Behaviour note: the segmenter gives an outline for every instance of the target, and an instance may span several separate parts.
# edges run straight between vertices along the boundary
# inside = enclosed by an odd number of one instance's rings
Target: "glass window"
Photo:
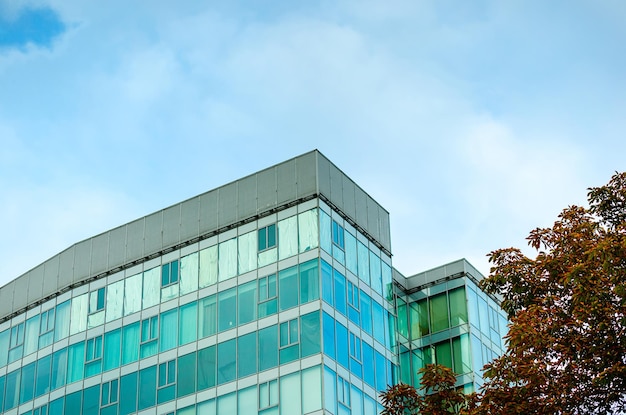
[[[198,391],[213,387],[216,385],[216,346],[211,346],[206,348],[198,350],[197,379]]]
[[[382,281],[383,283],[383,295],[390,303],[393,299],[392,273],[391,267],[385,262],[381,260]]]
[[[245,388],[238,390],[237,395],[238,403],[237,408],[237,415],[244,415],[257,414],[257,403],[258,399],[257,392],[257,386],[256,385]]]
[[[241,378],[253,374],[257,372],[257,353],[251,352],[257,349],[257,332],[253,332],[248,334],[237,337],[238,345],[238,356],[237,360],[238,364],[238,377]]]
[[[124,299],[123,310],[125,316],[132,314],[141,310],[142,304],[142,274],[138,274],[128,277],[124,281],[125,285],[124,294]]]
[[[351,389],[351,403],[352,413],[355,414],[364,414],[363,403],[362,404],[363,395],[362,391],[357,388],[358,387],[352,386]]]
[[[236,379],[236,339],[233,339],[217,344],[217,381],[218,385],[232,381]]]
[[[238,294],[238,324],[242,325],[255,320],[256,319],[257,303],[256,292],[258,281],[250,281],[250,282],[237,286]]]
[[[106,286],[96,290],[89,293],[89,313],[95,313],[99,311],[104,310],[105,302],[105,298]]]
[[[152,269],[148,270],[143,273],[143,294],[142,299],[143,309],[159,304],[160,300],[161,276],[161,267],[157,267]]]
[[[302,400],[302,413],[308,413],[322,409],[322,389],[321,370],[320,366],[305,369],[301,372],[302,378],[302,388],[301,392]]]
[[[465,295],[465,287],[460,287],[453,290],[449,291],[450,318],[451,324],[451,328],[468,322],[468,318],[467,311]]]
[[[51,308],[41,314],[39,335],[40,333],[39,342],[39,348],[43,348],[49,345],[53,342],[53,335],[55,324],[55,309]]]
[[[81,413],[81,403],[82,391],[78,391],[73,393],[66,395],[65,400],[64,411],[64,415],[69,415]]]
[[[280,396],[283,396],[279,403],[280,411],[281,414],[298,414],[302,413],[301,402],[301,381],[299,372],[280,377]]]
[[[80,342],[69,346],[68,351],[68,371],[67,382],[68,384],[83,378],[85,363],[85,342]]]
[[[341,377],[342,376],[337,376],[337,402],[349,408],[350,408],[350,383],[346,380]]]
[[[21,371],[22,370],[18,369],[14,371],[7,374],[5,383],[6,387],[4,403],[4,407],[5,411],[15,407],[19,404],[19,388]]]
[[[278,381],[275,379],[270,381],[262,383],[258,385],[259,390],[258,403],[258,409],[261,410],[269,408],[277,407],[279,403],[279,396]]]
[[[139,373],[139,397],[138,401],[139,405],[139,411],[156,405],[157,378],[157,365],[140,370]]]
[[[117,379],[111,380],[113,381],[103,383],[101,389],[100,406],[104,407],[118,403],[119,397],[119,382]]]
[[[347,328],[340,323],[336,321],[336,339],[337,361],[338,363],[343,366],[347,369],[349,369],[349,359],[348,332]]]
[[[178,334],[178,309],[174,309],[169,311],[161,313],[160,318],[159,349],[161,352],[172,349],[177,346],[178,340],[177,336]]]
[[[386,389],[388,385],[386,381],[386,360],[383,355],[374,350],[375,357],[376,373],[376,391],[380,392]]]
[[[122,329],[122,365],[136,361],[139,357],[140,331],[140,326],[139,322],[137,322],[132,324],[124,326]]]
[[[258,309],[258,315],[260,318],[277,313],[277,289],[276,274],[271,275],[259,278],[258,283],[259,298]]]
[[[232,239],[219,243],[218,248],[219,251],[218,256],[218,262],[219,270],[218,275],[219,281],[224,281],[237,275],[237,238],[232,238]]]
[[[333,359],[335,359],[336,355],[335,350],[336,345],[335,338],[335,321],[330,315],[323,311],[323,337],[324,353]]]
[[[337,397],[336,394],[337,391],[336,386],[336,377],[335,372],[330,369],[326,366],[324,366],[324,409],[325,409],[332,414],[336,414]]]
[[[300,213],[298,216],[298,227],[299,249],[300,254],[301,253],[318,247],[318,234],[317,213],[317,209],[313,209],[308,211]]]
[[[279,307],[281,311],[294,307],[298,305],[298,270],[297,265],[286,269],[279,272],[279,285],[278,289],[279,299]]]
[[[237,403],[236,396],[236,392],[232,392],[232,393],[218,397],[217,400],[217,414],[236,414],[236,407]]]
[[[373,338],[383,344],[386,337],[385,329],[384,325],[385,323],[383,307],[376,301],[372,300],[373,329]]]
[[[480,320],[480,329],[483,333],[488,334],[489,332],[488,309],[487,301],[480,297],[478,297],[479,314]]]
[[[103,371],[105,371],[116,368],[120,366],[121,356],[121,329],[118,329],[105,333],[104,338],[104,366]]]
[[[159,328],[158,326],[159,320],[158,316],[153,316],[148,318],[141,321],[141,337],[140,352],[141,358],[149,357],[157,353],[158,347],[158,338]]]
[[[299,265],[300,285],[300,304],[302,304],[319,299],[319,273],[318,260],[314,259]]]
[[[332,223],[332,238],[333,244],[334,244],[343,250],[345,247],[344,229],[340,224],[333,220]]]
[[[297,216],[293,216],[278,222],[278,239],[281,241],[278,247],[279,255],[279,260],[281,260],[298,254],[298,235]]]
[[[169,263],[162,265],[161,270],[161,287],[165,287],[169,285],[174,284],[178,282],[179,269],[178,264],[179,264],[178,259]]]
[[[283,364],[299,359],[299,332],[298,319],[294,319],[286,322],[280,323],[280,363]]]
[[[360,315],[359,310],[360,308],[359,291],[358,287],[348,281],[348,315],[351,321],[360,326]]]
[[[358,275],[358,265],[357,244],[356,237],[349,233],[350,232],[345,232],[345,247],[346,265],[347,269],[355,275]]]
[[[438,343],[434,346],[435,348],[435,355],[436,363],[447,367],[453,370],[452,359],[452,355],[450,341],[446,340],[443,342]]]
[[[40,316],[38,315],[27,320],[25,324],[23,355],[26,356],[36,351],[37,351],[38,347],[40,330]],[[50,333],[50,340],[52,340],[53,333]]]
[[[332,273],[332,267],[326,261],[322,260],[321,262],[322,284],[322,292],[323,300],[327,302],[330,305],[334,305],[333,290],[333,285],[334,285]]]
[[[102,358],[103,336],[97,336],[87,340],[86,344],[85,353],[85,377],[89,377],[100,373],[102,369]]]
[[[237,327],[236,326],[236,317],[237,303],[236,288],[231,288],[218,294],[218,328],[220,332]]]
[[[52,355],[48,355],[41,358],[37,361],[36,375],[35,384],[35,397],[38,397],[42,395],[50,392],[50,383],[51,371]]]
[[[269,327],[259,330],[258,334],[259,338],[258,359],[259,371],[263,371],[278,366],[278,352],[279,348],[278,341],[278,325],[274,325]]]
[[[370,251],[369,260],[370,276],[371,286],[373,290],[382,296],[386,295],[384,294],[382,287],[382,280],[381,261],[379,257]]]
[[[239,273],[242,274],[257,268],[257,240],[255,232],[250,232],[238,237],[238,251]]]
[[[216,295],[211,295],[199,301],[199,338],[204,338],[216,333],[217,329],[217,312]]]
[[[362,359],[361,340],[358,336],[351,332],[349,334],[350,364],[350,368],[351,372],[360,378],[362,378]]]
[[[121,377],[120,382],[120,388],[123,392],[120,396],[120,415],[128,415],[132,413],[136,412],[137,406],[137,388],[138,372],[134,372],[127,375]]]
[[[36,363],[34,362],[29,364],[22,367],[21,379],[20,390],[20,405],[33,399],[34,391],[35,367]]]
[[[10,338],[10,329],[0,332],[0,367],[4,367],[7,363],[8,354],[7,352],[9,348]],[[0,393],[0,397],[3,395]]]
[[[373,387],[375,387],[375,379],[374,356],[374,351],[372,347],[367,342],[362,342],[363,368],[363,380],[368,384]]]
[[[452,340],[452,344],[454,363],[454,371],[459,374],[471,373],[472,369],[471,364],[471,360],[469,338],[469,334],[464,334],[459,337],[457,337]]]
[[[193,341],[197,340],[197,321],[198,315],[197,306],[197,302],[194,302],[186,304],[180,307],[179,336],[179,345],[187,344]]]
[[[218,246],[215,245],[199,251],[199,287],[201,288],[209,286],[217,283],[218,269]]]
[[[338,271],[333,268],[334,282],[334,288],[335,300],[334,304],[337,311],[347,316],[346,301],[346,281],[345,276]]]
[[[369,250],[366,245],[357,240],[358,262],[358,277],[368,285],[370,285],[370,280],[369,257]]]
[[[436,295],[430,298],[430,318],[432,326],[432,331],[435,332],[443,330],[449,328],[448,317],[448,307],[446,295],[445,293],[441,293],[443,294]]]
[[[123,315],[124,291],[124,281],[122,280],[108,286],[106,292],[106,323],[122,317]]]
[[[198,290],[199,257],[198,252],[195,252],[180,259],[180,294],[183,295]]]
[[[320,326],[320,311],[315,311],[301,316],[301,327],[302,329],[300,335],[301,339],[301,358],[315,354],[320,353],[321,349]]]
[[[24,338],[24,332],[25,330],[24,323],[20,323],[11,327],[10,335],[9,354],[8,352],[9,360],[8,358],[9,363],[10,363],[22,357],[23,352]]]
[[[274,247],[277,245],[276,224],[271,224],[271,225],[258,229],[258,251],[260,252]]]
[[[52,359],[51,382],[51,390],[54,390],[65,385],[67,373],[68,363],[68,350],[65,348],[54,353]]]
[[[331,220],[329,215],[324,212],[325,211],[320,210],[320,214],[319,218],[320,222],[320,245],[323,250],[332,255],[332,251]]]
[[[362,330],[371,335],[372,335],[372,308],[371,304],[372,302],[370,297],[362,291],[360,291],[360,306],[361,322],[361,326]]]
[[[157,400],[159,404],[175,399],[176,368],[176,360],[171,360],[169,361],[158,365],[158,381]]]

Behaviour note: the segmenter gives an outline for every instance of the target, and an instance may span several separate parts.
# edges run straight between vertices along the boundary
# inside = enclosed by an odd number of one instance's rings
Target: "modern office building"
[[[476,368],[500,350],[497,306],[475,286],[480,275],[463,260],[407,279],[392,268],[389,213],[319,152],[313,151],[78,243],[0,288],[0,413],[13,415],[242,414],[374,414],[379,412],[378,393],[396,381],[417,382],[413,373],[420,364],[433,361],[452,365],[460,374],[458,383],[470,389],[481,382]]]

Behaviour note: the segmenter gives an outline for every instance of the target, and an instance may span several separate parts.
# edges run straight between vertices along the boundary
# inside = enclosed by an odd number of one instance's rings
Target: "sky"
[[[470,2],[441,0],[195,1],[168,1],[0,0],[0,233],[0,285],[5,284],[77,242],[308,151],[317,148],[390,212],[393,264],[406,276],[464,257],[485,274],[489,274],[488,252],[513,245],[534,256],[524,239],[533,228],[551,226],[563,207],[586,204],[587,187],[604,185],[615,171],[626,171],[626,5],[623,0],[479,0]]]

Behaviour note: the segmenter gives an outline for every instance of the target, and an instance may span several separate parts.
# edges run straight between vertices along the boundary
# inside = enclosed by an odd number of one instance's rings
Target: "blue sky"
[[[312,149],[319,149],[391,212],[394,265],[407,275],[463,257],[488,274],[487,252],[507,246],[525,247],[529,230],[550,225],[564,206],[585,203],[586,188],[606,183],[613,172],[626,170],[626,3],[620,0],[495,1],[271,1],[153,1],[93,3],[80,0],[21,1],[0,0],[0,229],[4,236],[0,243],[0,284],[6,283],[78,241]]]

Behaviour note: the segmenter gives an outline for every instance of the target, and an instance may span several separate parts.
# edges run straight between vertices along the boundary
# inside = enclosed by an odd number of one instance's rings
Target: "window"
[[[280,364],[288,363],[299,358],[299,334],[298,319],[294,319],[289,321],[281,323],[279,337],[280,335]]]
[[[341,377],[342,376],[337,376],[337,401],[341,404],[349,408],[350,406],[350,383],[346,380]]]
[[[332,226],[332,238],[333,244],[337,246],[343,250],[345,248],[344,229],[344,228],[335,221],[333,219]]]
[[[164,287],[174,284],[178,282],[179,268],[179,262],[180,261],[176,260],[162,266],[161,271],[161,286]]]
[[[358,287],[348,281],[348,315],[351,321],[360,326],[360,315],[359,310],[360,306],[359,291]]]
[[[46,311],[41,314],[40,327],[40,335],[48,333],[54,330],[55,309],[53,308]]]
[[[158,403],[166,402],[175,399],[176,366],[176,360],[172,360],[158,365],[158,380],[157,389]]]
[[[101,407],[104,407],[115,404],[117,403],[119,398],[118,387],[119,381],[116,379],[109,382],[102,383],[101,396]]]
[[[360,378],[362,378],[362,358],[361,339],[353,333],[351,331],[349,334],[349,342],[350,364],[350,371]]]
[[[259,396],[258,409],[261,410],[269,408],[277,407],[279,403],[279,393],[278,382],[276,379],[263,383],[259,384]]]
[[[152,316],[152,317],[145,319],[141,321],[140,351],[141,358],[147,357],[152,355],[157,352],[158,326],[159,320],[158,316]]]
[[[258,251],[260,252],[274,247],[277,245],[276,228],[276,223],[268,226],[258,229]]]
[[[276,313],[277,309],[277,291],[276,274],[271,275],[259,278],[258,283],[258,316],[261,318]]]
[[[21,323],[12,327],[11,330],[9,348],[9,363],[10,363],[22,357],[23,348],[24,342],[24,323]]]
[[[45,405],[34,409],[33,411],[33,415],[47,415],[47,405]]]
[[[102,356],[103,336],[98,336],[87,340],[85,352],[85,377],[93,376],[101,372],[102,364]]]
[[[93,291],[89,293],[89,314],[95,313],[104,309],[105,305],[105,287],[100,288],[100,289]]]

